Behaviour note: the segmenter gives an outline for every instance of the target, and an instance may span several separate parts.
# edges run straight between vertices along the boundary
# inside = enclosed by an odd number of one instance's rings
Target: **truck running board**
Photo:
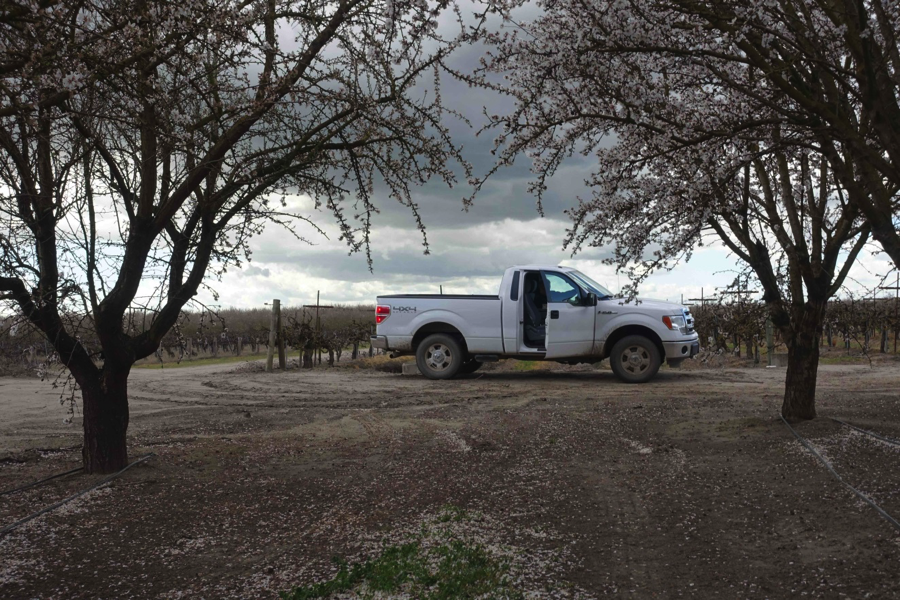
[[[490,362],[496,362],[500,359],[498,355],[475,355],[474,360],[481,363]]]

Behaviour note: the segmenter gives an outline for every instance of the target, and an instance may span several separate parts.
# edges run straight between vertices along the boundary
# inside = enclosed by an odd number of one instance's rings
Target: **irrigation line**
[[[828,417],[833,421],[851,428],[862,433],[878,439],[892,445],[900,446],[900,441],[885,437],[870,431],[861,428],[845,422],[836,418]]]
[[[89,488],[75,494],[5,527],[0,530],[0,536],[7,534],[20,526],[42,515],[52,511],[108,483],[118,477],[130,468],[147,460],[155,456],[155,453],[151,453],[131,463],[119,471],[105,478]]]
[[[0,496],[6,495],[32,488],[48,481],[78,472],[83,471],[83,466],[75,469],[47,477],[43,479],[15,488],[0,492]]]
[[[900,532],[900,523],[893,517],[885,511],[866,495],[845,481],[835,470],[831,465],[808,441],[798,434],[795,430],[781,414],[781,419],[792,433],[830,472],[837,480],[856,494],[859,498],[863,500],[873,508],[895,528]]]

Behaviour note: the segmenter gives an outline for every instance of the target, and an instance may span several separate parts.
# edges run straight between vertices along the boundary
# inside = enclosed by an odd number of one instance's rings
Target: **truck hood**
[[[598,302],[598,306],[603,305],[618,307],[610,310],[616,310],[621,313],[632,312],[640,312],[645,313],[649,312],[656,313],[660,315],[675,315],[680,314],[685,307],[676,303],[646,298],[636,298],[637,302],[633,301],[625,302],[621,299],[613,299]]]

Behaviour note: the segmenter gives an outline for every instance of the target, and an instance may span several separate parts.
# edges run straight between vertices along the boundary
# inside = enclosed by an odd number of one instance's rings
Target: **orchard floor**
[[[608,371],[584,367],[542,371],[493,370],[446,383],[349,367],[264,373],[252,366],[222,366],[132,371],[129,443],[132,460],[153,451],[156,456],[107,485],[0,538],[0,598],[266,598],[297,585],[330,579],[337,569],[331,557],[360,560],[413,532],[449,505],[474,519],[471,530],[481,544],[507,553],[519,565],[516,585],[538,597],[596,597],[613,594],[639,598],[708,597],[806,597],[895,598],[900,596],[900,532],[838,483],[792,436],[778,417],[785,370],[758,368],[665,370],[649,385],[623,385]],[[797,426],[851,484],[867,493],[888,512],[900,518],[900,451],[827,419],[832,416],[900,440],[900,361],[874,365],[826,365],[819,368],[818,419]],[[66,426],[58,391],[38,380],[0,379],[0,490],[79,466],[80,420]],[[73,475],[24,492],[0,497],[0,527],[99,481],[96,476]]]

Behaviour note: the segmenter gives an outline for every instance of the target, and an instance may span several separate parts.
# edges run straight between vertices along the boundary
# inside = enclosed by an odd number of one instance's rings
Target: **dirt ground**
[[[838,483],[790,434],[778,417],[784,369],[733,368],[663,371],[649,385],[621,385],[609,371],[586,367],[541,371],[494,370],[446,383],[349,367],[265,374],[253,366],[226,366],[134,371],[131,380],[130,454],[133,459],[154,451],[156,456],[103,487],[0,538],[0,598],[266,598],[297,585],[329,579],[337,569],[331,558],[363,559],[387,541],[400,539],[448,505],[480,516],[473,532],[483,544],[504,550],[518,566],[517,586],[535,597],[754,597],[894,598],[900,596],[900,532]],[[818,419],[798,426],[851,485],[863,490],[893,516],[900,517],[900,450],[828,420],[830,416],[900,439],[900,362],[886,362],[875,366],[829,365],[820,367]],[[35,379],[0,379],[0,489],[4,490],[79,465],[80,421],[65,425],[58,391]],[[0,527],[100,480],[75,474],[24,492],[0,496]]]

